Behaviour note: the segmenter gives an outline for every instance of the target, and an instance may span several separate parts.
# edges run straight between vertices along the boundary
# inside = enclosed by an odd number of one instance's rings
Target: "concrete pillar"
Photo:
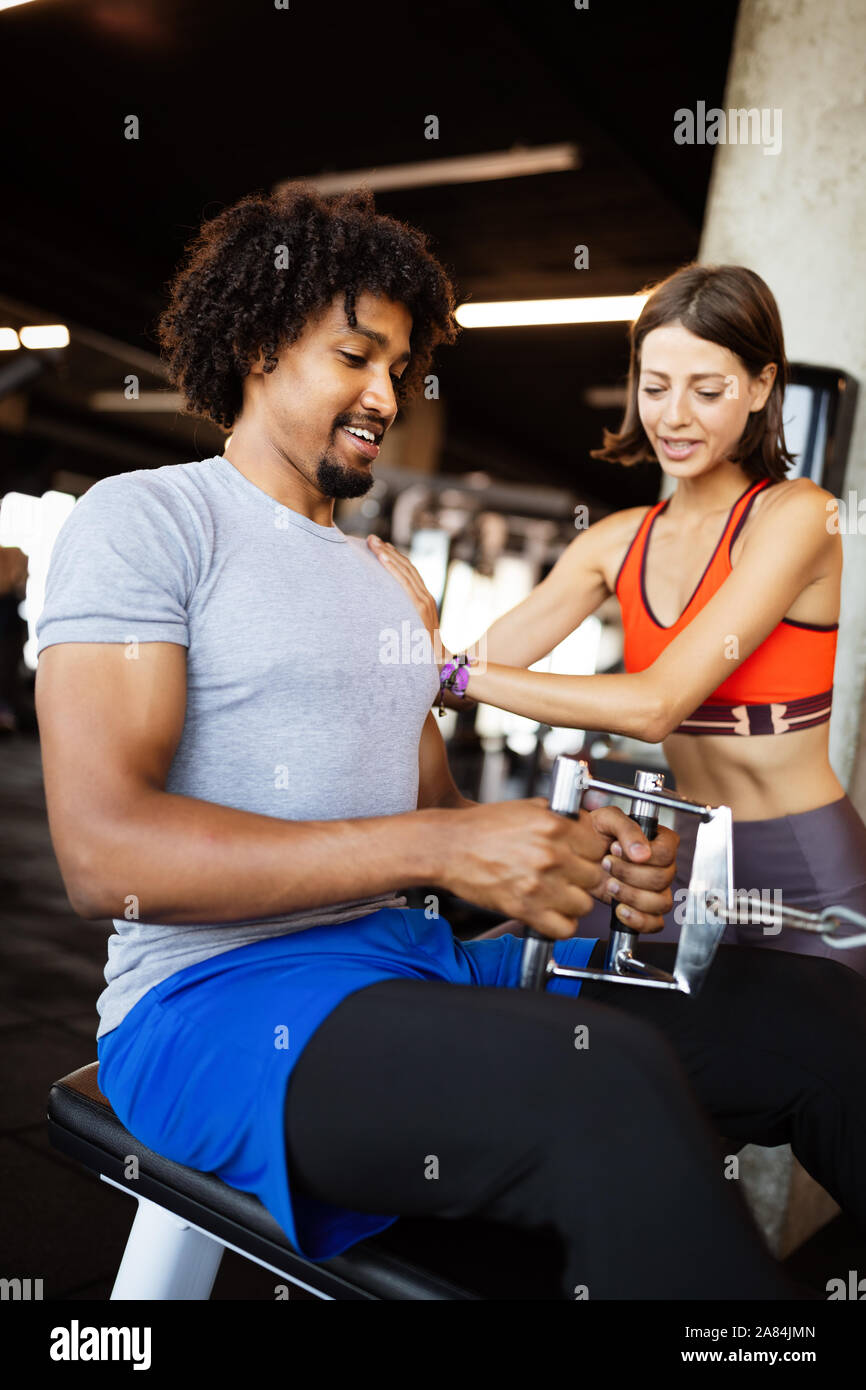
[[[820,5],[792,4],[790,0],[741,0],[722,109],[755,108],[781,112],[781,149],[767,154],[761,144],[717,144],[699,258],[700,262],[744,264],[766,279],[779,304],[789,359],[848,370],[859,382],[860,395],[843,497],[851,490],[866,499],[866,180],[863,163],[866,146],[863,63],[866,46],[866,9],[861,0],[823,0]],[[866,535],[844,534],[844,574],[830,744],[830,764],[866,819],[866,730],[861,726],[866,668]]]

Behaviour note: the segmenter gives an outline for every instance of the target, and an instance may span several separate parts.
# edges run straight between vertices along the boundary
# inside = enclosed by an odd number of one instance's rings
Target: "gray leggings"
[[[778,891],[782,903],[813,912],[832,905],[844,906],[866,915],[866,829],[848,795],[816,810],[769,820],[734,822],[734,880],[737,889],[764,891],[769,905]],[[774,931],[757,924],[727,927],[722,942],[836,960],[866,976],[866,946],[841,951],[821,941],[821,937],[790,930]],[[671,884],[675,906],[667,916],[663,930],[644,939],[653,942],[677,942],[680,930],[675,917],[677,903],[684,904],[698,826],[697,817],[677,814],[675,829],[680,836],[675,883]],[[591,919],[581,920],[581,935],[592,935],[601,915],[594,911]]]

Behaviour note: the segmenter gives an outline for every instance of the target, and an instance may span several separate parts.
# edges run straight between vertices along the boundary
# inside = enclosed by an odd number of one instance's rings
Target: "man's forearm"
[[[481,803],[463,797],[456,789],[452,796],[443,799],[437,803],[438,808],[453,810],[464,810],[477,806]]]
[[[454,810],[436,807],[399,815],[350,820],[292,822],[154,790],[137,795],[134,807],[115,812],[111,825],[92,838],[88,862],[80,867],[70,898],[81,916],[132,918],[169,924],[219,922],[275,916],[388,893],[400,888],[442,883],[443,866],[447,863]]]

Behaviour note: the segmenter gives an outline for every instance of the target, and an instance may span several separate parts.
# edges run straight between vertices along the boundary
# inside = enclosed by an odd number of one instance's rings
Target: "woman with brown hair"
[[[559,728],[602,729],[662,745],[680,793],[701,802],[732,807],[735,885],[811,911],[838,904],[866,913],[866,829],[828,761],[828,738],[840,599],[842,549],[833,496],[808,478],[785,479],[792,457],[786,449],[782,417],[787,368],[779,309],[765,281],[745,267],[692,265],[680,269],[654,289],[632,327],[627,406],[623,423],[592,456],[627,465],[655,456],[677,486],[665,502],[613,512],[575,538],[543,581],[468,650],[470,661],[451,688],[470,698]],[[612,593],[619,598],[624,628],[624,673],[587,676],[548,674],[526,669],[552,650]],[[724,940],[833,957],[866,974],[866,949],[836,950],[815,936],[754,925],[727,928]],[[411,563],[394,548],[371,539],[371,545],[409,592],[432,635],[439,641],[436,605]],[[685,887],[697,818],[677,817],[681,844],[676,891]],[[628,887],[622,887],[617,913],[628,926]],[[677,939],[673,913],[656,940]],[[440,648],[443,670],[453,671],[454,657]]]

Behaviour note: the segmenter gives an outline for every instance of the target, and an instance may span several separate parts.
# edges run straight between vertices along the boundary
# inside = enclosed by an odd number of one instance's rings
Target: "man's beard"
[[[371,469],[351,468],[342,463],[329,452],[318,463],[316,473],[316,484],[323,495],[339,499],[361,497],[369,491],[375,481]]]

